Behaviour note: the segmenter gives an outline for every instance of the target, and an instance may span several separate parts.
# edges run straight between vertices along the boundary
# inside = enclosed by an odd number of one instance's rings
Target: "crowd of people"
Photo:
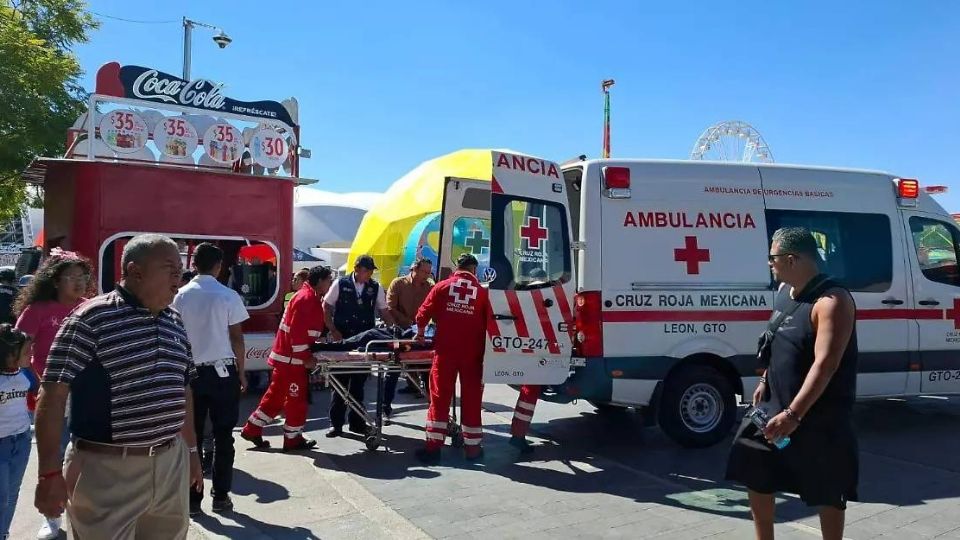
[[[38,464],[35,504],[43,518],[37,538],[57,538],[65,512],[76,538],[186,538],[190,515],[200,513],[204,492],[202,461],[211,462],[213,512],[230,512],[235,449],[233,436],[246,383],[242,324],[249,316],[238,293],[218,280],[223,272],[224,251],[210,242],[196,246],[193,273],[186,281],[179,246],[163,235],[140,235],[126,244],[121,258],[122,278],[113,290],[94,297],[91,262],[76,253],[53,249],[26,288],[9,294],[11,276],[1,275],[10,315],[0,329],[0,538],[8,533],[31,448],[31,421],[36,435]],[[857,349],[854,300],[842,286],[819,272],[816,241],[804,228],[776,231],[768,263],[781,286],[758,355],[765,369],[753,401],[770,419],[759,426],[750,414],[737,432],[727,465],[727,479],[746,485],[758,539],[773,538],[774,492],[795,492],[809,505],[819,507],[823,538],[841,538],[847,501],[857,500],[857,443],[850,417],[855,394]],[[319,266],[297,273],[267,362],[273,369],[270,385],[239,434],[257,448],[270,447],[263,429],[283,414],[283,451],[301,451],[318,445],[305,435],[312,353],[318,341],[351,343],[376,330],[377,320],[408,331],[417,342],[426,342],[428,325],[434,325],[432,366],[426,383],[429,397],[424,446],[414,454],[423,464],[438,464],[447,437],[449,405],[459,378],[465,455],[468,460],[483,459],[481,418],[482,368],[490,309],[487,290],[477,278],[478,259],[464,253],[449,278],[434,284],[432,262],[422,258],[385,290],[373,277],[377,267],[372,256],[359,256],[351,273],[337,279],[330,268]],[[514,414],[511,443],[525,454],[533,449],[526,438],[541,387],[524,386]],[[345,428],[365,435],[367,423],[334,392],[327,437],[339,437]],[[345,375],[337,382],[361,404],[366,375]],[[390,416],[398,378],[386,380],[385,412]],[[212,446],[201,447],[209,418]]]

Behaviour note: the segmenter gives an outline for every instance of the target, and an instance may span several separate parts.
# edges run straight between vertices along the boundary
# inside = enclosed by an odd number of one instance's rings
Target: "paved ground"
[[[191,529],[191,539],[212,538],[290,539],[371,538],[502,538],[613,537],[683,539],[736,539],[752,537],[744,491],[721,481],[728,444],[704,450],[683,450],[672,443],[655,428],[642,428],[634,413],[599,415],[587,404],[538,406],[535,429],[541,446],[533,457],[520,461],[506,443],[515,392],[504,386],[488,386],[485,393],[486,461],[472,466],[448,448],[443,466],[427,469],[416,464],[411,452],[422,442],[423,402],[402,398],[394,424],[386,428],[387,447],[368,453],[359,440],[321,438],[326,425],[326,392],[317,392],[308,428],[320,441],[320,451],[299,455],[252,451],[239,439],[235,487],[237,512],[230,517],[202,516]],[[861,502],[850,504],[846,537],[853,539],[960,538],[960,398],[859,403],[855,414],[861,438]],[[778,503],[778,538],[807,539],[819,537],[817,517],[792,496],[783,496]],[[35,464],[30,466],[10,538],[32,538],[39,522],[31,507]],[[279,444],[279,427],[268,432],[275,445]],[[256,404],[251,397],[243,404],[248,411]]]

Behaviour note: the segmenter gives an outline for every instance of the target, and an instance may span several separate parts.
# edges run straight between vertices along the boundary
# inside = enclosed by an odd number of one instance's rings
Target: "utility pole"
[[[604,95],[604,116],[603,139],[603,147],[602,158],[610,158],[610,94],[609,89],[614,86],[615,82],[612,78],[602,81],[602,91]]]

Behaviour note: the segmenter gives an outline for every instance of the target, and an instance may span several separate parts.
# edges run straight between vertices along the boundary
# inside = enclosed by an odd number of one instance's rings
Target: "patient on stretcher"
[[[391,328],[374,328],[338,342],[326,343],[315,343],[311,345],[311,352],[330,351],[343,351],[366,350],[367,344],[372,341],[414,340],[416,333],[416,328],[406,328],[395,327]],[[405,351],[430,349],[432,345],[428,342],[424,344],[412,343],[403,343],[400,350]],[[370,351],[393,351],[398,349],[392,343],[377,343],[370,346]]]

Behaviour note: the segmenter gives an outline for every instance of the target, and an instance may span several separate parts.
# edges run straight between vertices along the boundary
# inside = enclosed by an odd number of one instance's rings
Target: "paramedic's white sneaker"
[[[46,519],[44,523],[37,533],[37,540],[56,540],[60,535],[62,522],[62,518],[56,518],[52,519]]]

